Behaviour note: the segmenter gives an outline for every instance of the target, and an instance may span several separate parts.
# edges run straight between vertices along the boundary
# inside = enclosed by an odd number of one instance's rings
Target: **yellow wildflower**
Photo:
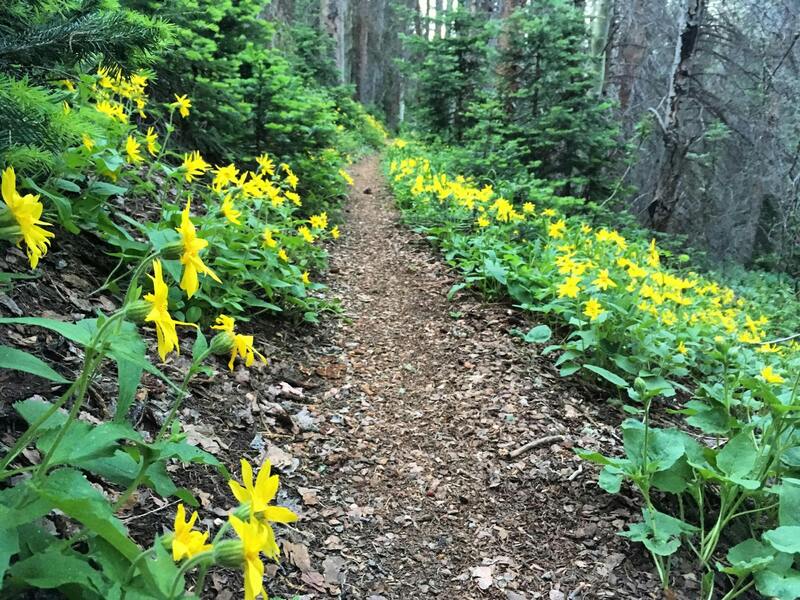
[[[123,106],[121,104],[104,101],[100,101],[95,106],[96,110],[113,119],[117,120],[122,123],[127,123],[128,117],[124,110]]]
[[[250,367],[254,363],[256,355],[266,365],[267,359],[258,351],[254,348],[254,336],[235,333],[235,322],[233,318],[225,315],[220,315],[216,320],[216,324],[211,328],[222,331],[228,335],[232,344],[231,356],[228,365],[230,370],[233,371],[235,358],[239,355],[244,361],[246,367]]]
[[[531,202],[526,202],[525,204],[524,202],[522,209],[524,214],[533,214],[535,211],[535,205]]]
[[[560,298],[565,297],[576,298],[580,290],[579,285],[581,278],[577,276],[570,276],[563,283],[558,286],[558,297]]]
[[[655,243],[655,239],[651,239],[648,251],[647,262],[651,267],[656,268],[660,267],[660,258],[658,250]]]
[[[198,151],[196,151],[184,155],[182,166],[186,169],[185,177],[187,182],[191,182],[194,178],[202,176],[211,166],[203,158]]]
[[[274,499],[277,493],[279,485],[279,477],[271,474],[271,464],[268,459],[264,461],[254,482],[252,465],[246,460],[242,458],[240,462],[241,468],[242,484],[233,480],[229,480],[229,486],[233,494],[240,504],[249,506],[251,515],[257,515],[268,522],[287,523],[296,521],[298,518],[296,514],[287,508],[270,504]]]
[[[553,217],[557,215],[557,213],[554,209],[550,208],[549,208],[542,210],[542,215],[548,217]]]
[[[294,204],[299,207],[303,205],[302,204],[299,194],[295,192],[290,191],[286,191],[284,195]]]
[[[548,228],[548,233],[549,237],[558,239],[563,237],[566,228],[566,224],[564,220],[560,219],[559,221],[550,224]]]
[[[344,180],[347,184],[351,186],[354,185],[354,181],[350,175],[343,169],[339,169],[339,174]]]
[[[273,162],[267,154],[264,153],[257,157],[256,156],[256,161],[262,171],[270,175],[275,175],[275,166]]]
[[[223,214],[228,221],[236,225],[241,225],[239,218],[241,215],[241,211],[235,209],[233,199],[231,194],[227,194],[223,200],[220,209]]]
[[[781,384],[785,381],[783,377],[777,373],[775,373],[771,365],[767,365],[761,370],[760,374],[766,383],[773,384]]]
[[[228,166],[222,167],[218,167],[214,170],[215,176],[212,185],[213,189],[218,192],[224,187],[231,183],[237,182],[238,170],[234,164],[229,164]]]
[[[179,287],[186,291],[188,298],[192,297],[199,287],[198,273],[208,275],[218,283],[222,283],[218,277],[202,260],[199,254],[208,244],[207,240],[197,237],[195,228],[190,217],[190,205],[191,199],[187,199],[186,206],[182,212],[181,225],[177,230],[181,237],[184,252],[179,261],[184,265],[184,270]]]
[[[315,241],[315,237],[307,226],[300,226],[297,231],[304,239],[308,243],[312,243]]]
[[[332,228],[330,233],[333,239],[338,239],[340,236],[340,232],[338,226],[338,225]]]
[[[92,151],[95,146],[95,143],[93,139],[87,134],[83,134],[82,137],[82,143],[85,148],[89,151]]]
[[[260,556],[262,551],[270,558],[277,557],[279,551],[274,538],[274,533],[270,527],[253,518],[245,522],[233,515],[229,515],[229,521],[232,527],[242,542],[242,557],[244,574],[245,600],[255,600],[257,596],[262,595],[267,599],[267,593],[263,586],[264,566]]]
[[[327,213],[323,212],[318,215],[312,215],[309,220],[311,227],[326,230],[328,223]]]
[[[173,560],[177,562],[185,558],[189,559],[202,552],[210,550],[213,546],[205,543],[210,533],[207,532],[203,533],[193,530],[194,525],[198,517],[198,513],[194,512],[187,523],[184,505],[179,502],[174,522],[174,532],[172,540],[172,552]]]
[[[174,94],[175,101],[169,105],[173,108],[178,108],[180,115],[184,118],[188,117],[190,113],[189,109],[192,107],[190,99],[185,95],[178,96],[180,95]]]
[[[677,346],[677,350],[680,354],[685,355],[688,353],[688,350],[684,342],[684,341],[681,340]]]
[[[308,271],[304,271],[301,276],[301,279],[304,285],[308,285],[311,283],[310,280],[309,273]]]
[[[612,288],[617,287],[617,284],[610,278],[608,269],[604,269],[600,271],[598,277],[591,282],[602,290],[607,290],[608,288]]]
[[[289,262],[289,257],[285,250],[286,249],[281,248],[278,252],[278,257],[282,260],[286,262]]]
[[[156,156],[160,148],[158,142],[158,137],[155,130],[152,126],[148,127],[145,139],[147,146],[147,152],[153,156]]]
[[[2,174],[2,197],[8,209],[18,225],[22,239],[25,243],[27,255],[32,268],[36,268],[41,257],[46,254],[50,243],[49,238],[55,237],[54,233],[46,230],[41,226],[51,226],[50,224],[41,220],[43,206],[39,200],[39,195],[27,194],[23,196],[16,191],[16,177],[13,167],[8,167]]]
[[[482,215],[478,217],[477,221],[477,225],[482,228],[488,227],[490,224],[490,220],[484,215]]]
[[[133,136],[129,135],[126,141],[126,152],[127,158],[129,163],[135,164],[141,162],[143,158],[141,154],[141,145]]]
[[[277,246],[277,242],[273,236],[273,231],[268,227],[264,229],[262,236],[264,245],[270,248],[274,248]]]
[[[584,308],[583,314],[589,317],[593,321],[597,319],[601,315],[605,312],[601,304],[595,298],[591,298],[588,302],[585,303]]]
[[[163,279],[162,268],[159,260],[153,260],[153,275],[149,276],[153,283],[153,293],[149,293],[144,296],[144,300],[151,303],[151,310],[145,318],[145,322],[153,322],[156,328],[158,351],[163,362],[167,354],[173,350],[179,351],[179,343],[175,324],[190,325],[191,324],[174,321],[168,311],[168,288]]]

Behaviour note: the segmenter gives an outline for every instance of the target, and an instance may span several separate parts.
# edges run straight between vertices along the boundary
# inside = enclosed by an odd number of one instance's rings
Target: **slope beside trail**
[[[345,213],[344,235],[331,254],[330,293],[341,299],[345,317],[305,344],[300,369],[321,381],[304,394],[319,422],[318,430],[285,447],[301,464],[282,478],[285,488],[296,492],[303,517],[284,542],[283,563],[272,582],[274,594],[365,599],[468,598],[547,599],[655,597],[656,581],[643,551],[615,535],[639,510],[597,489],[595,470],[574,457],[572,446],[614,448],[613,426],[621,417],[558,376],[553,366],[508,331],[527,326],[508,306],[486,304],[467,294],[448,302],[447,293],[457,278],[422,238],[402,225],[375,156],[355,165],[353,191]],[[532,440],[541,444],[515,455],[514,451]]]

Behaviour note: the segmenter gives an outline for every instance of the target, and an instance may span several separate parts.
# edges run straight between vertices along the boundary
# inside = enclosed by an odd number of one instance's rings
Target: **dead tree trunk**
[[[680,190],[680,184],[691,142],[683,128],[680,120],[682,105],[688,96],[693,62],[696,54],[698,38],[706,7],[706,0],[686,0],[680,19],[669,91],[667,99],[667,113],[663,119],[656,113],[661,127],[664,146],[664,155],[661,162],[653,198],[648,208],[652,228],[660,231],[665,231],[678,203]]]

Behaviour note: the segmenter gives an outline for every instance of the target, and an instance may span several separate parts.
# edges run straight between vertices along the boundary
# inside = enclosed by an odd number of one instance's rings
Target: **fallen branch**
[[[509,458],[515,458],[527,451],[542,446],[563,441],[565,437],[562,435],[553,435],[531,441],[517,448],[509,453]]]

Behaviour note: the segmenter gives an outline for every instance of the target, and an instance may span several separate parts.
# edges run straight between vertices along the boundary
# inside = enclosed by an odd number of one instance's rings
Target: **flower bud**
[[[237,568],[241,567],[244,561],[244,547],[242,541],[237,539],[228,539],[215,543],[213,549],[213,560],[215,564],[226,567],[233,568]]]
[[[152,304],[143,300],[138,300],[128,304],[125,308],[125,315],[127,319],[138,324],[144,323],[145,319],[152,309]]]
[[[175,260],[180,259],[184,252],[184,246],[182,241],[177,241],[166,245],[159,252],[160,256],[166,260]]]
[[[233,351],[235,342],[233,335],[226,331],[222,331],[213,337],[210,346],[210,350],[213,355],[224,355],[229,354]]]

